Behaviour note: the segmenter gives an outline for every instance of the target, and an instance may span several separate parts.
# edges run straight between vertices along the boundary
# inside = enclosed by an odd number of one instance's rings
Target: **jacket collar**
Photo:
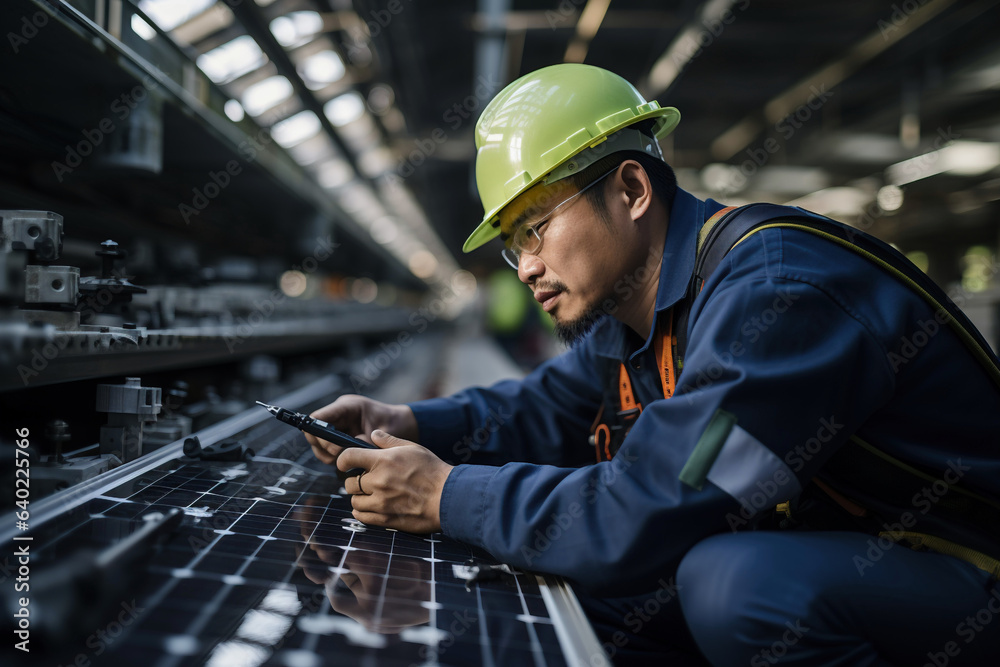
[[[658,314],[670,308],[684,297],[691,281],[696,259],[697,238],[703,222],[725,206],[711,199],[701,200],[682,189],[678,188],[671,208],[655,304],[655,309]],[[626,325],[607,315],[591,334],[591,346],[596,354],[617,359],[624,359],[626,352]],[[644,345],[630,354],[630,357],[641,354],[652,344],[656,329],[655,323],[646,338]]]

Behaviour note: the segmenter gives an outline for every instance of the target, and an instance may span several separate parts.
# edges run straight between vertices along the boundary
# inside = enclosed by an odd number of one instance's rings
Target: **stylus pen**
[[[326,422],[312,418],[307,415],[257,401],[257,404],[265,408],[280,421],[291,425],[305,432],[342,447],[358,447],[368,449],[379,449],[378,447],[353,437],[332,427]]]

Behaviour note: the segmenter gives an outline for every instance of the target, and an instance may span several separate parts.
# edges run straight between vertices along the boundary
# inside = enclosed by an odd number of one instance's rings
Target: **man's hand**
[[[385,404],[360,395],[343,395],[330,404],[314,412],[310,416],[328,423],[337,429],[367,442],[371,442],[369,435],[374,429],[380,429],[397,435],[408,440],[416,441],[418,437],[417,423],[412,411],[408,406]],[[306,433],[305,436],[317,458],[325,464],[335,464],[339,455],[344,448]]]
[[[383,451],[350,448],[342,452],[337,459],[337,467],[344,471],[354,468],[363,468],[365,472],[358,476],[346,479],[345,488],[352,497],[353,514],[356,519],[368,524],[416,533],[428,533],[440,530],[440,499],[445,481],[453,468],[424,447],[376,429],[371,435],[373,443]]]

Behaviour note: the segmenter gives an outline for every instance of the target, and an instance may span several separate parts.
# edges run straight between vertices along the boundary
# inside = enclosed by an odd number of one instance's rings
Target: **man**
[[[493,99],[477,124],[477,178],[486,216],[464,247],[470,250],[499,235],[505,241],[503,253],[573,347],[524,378],[405,406],[389,406],[358,396],[344,396],[315,414],[350,432],[368,435],[383,451],[344,450],[312,439],[315,455],[343,470],[360,466],[366,472],[346,482],[358,520],[415,532],[438,531],[485,549],[516,567],[563,575],[589,596],[585,604],[609,655],[628,664],[657,652],[699,652],[713,664],[980,664],[1000,652],[1000,599],[996,520],[1000,497],[1000,394],[988,368],[997,361],[949,323],[948,310],[930,305],[912,282],[847,246],[801,227],[764,227],[724,250],[698,290],[691,290],[700,229],[724,207],[680,191],[655,142],[677,126],[678,111],[646,102],[628,83],[610,72],[583,65],[558,65],[521,77]]]

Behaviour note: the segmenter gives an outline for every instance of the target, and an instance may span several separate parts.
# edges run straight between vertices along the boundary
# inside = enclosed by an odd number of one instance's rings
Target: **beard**
[[[592,306],[580,316],[570,322],[562,322],[554,321],[554,333],[565,346],[571,347],[587,335],[594,327],[600,321],[608,314],[602,307]]]

